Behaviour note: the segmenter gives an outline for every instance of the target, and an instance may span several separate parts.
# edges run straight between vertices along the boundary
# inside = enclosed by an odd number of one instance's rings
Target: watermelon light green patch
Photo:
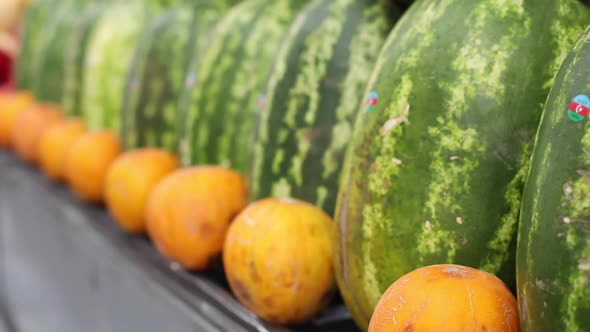
[[[538,195],[534,195],[532,198],[531,207],[531,211],[534,211],[531,216],[530,225],[530,229],[529,233],[533,234],[539,231],[540,223],[541,221],[539,213],[541,204]],[[539,165],[547,165],[551,157],[553,151],[553,145],[549,142],[545,147],[545,149],[541,159],[543,162]],[[532,252],[531,247],[528,247],[526,256],[527,266],[533,266],[533,262],[534,252]],[[543,185],[543,177],[538,176],[535,180],[534,186],[537,188],[541,188]],[[565,184],[563,189],[565,193],[572,188],[567,189],[569,185]],[[546,167],[540,172],[547,174]]]
[[[395,174],[400,171],[401,164],[393,161],[392,158],[396,140],[395,137],[400,135],[399,129],[385,133],[389,139],[384,141],[383,150],[387,153],[383,153],[374,161],[374,171],[369,174],[369,187],[372,192],[386,194],[389,188],[383,185],[383,179],[390,174]],[[371,254],[377,251],[373,241],[364,241],[362,245],[363,247],[363,258],[365,269],[363,285],[365,293],[374,301],[378,301],[381,295],[381,291],[378,282],[374,277],[377,270],[372,258]],[[404,123],[409,124],[409,117],[408,102],[413,86],[408,74],[402,77],[401,81],[393,95],[400,97],[393,99],[400,101],[391,105],[386,111],[389,114],[393,114],[392,119],[399,119],[400,126]],[[377,203],[369,203],[364,206],[362,210],[363,221],[363,238],[370,239],[374,237],[373,230],[386,228],[388,224],[387,219],[384,214],[382,205]],[[397,264],[394,260],[391,264]],[[406,110],[408,111],[408,115],[405,115]]]
[[[493,238],[489,241],[487,246],[491,251],[485,258],[480,267],[483,270],[492,273],[499,271],[505,261],[507,260],[510,253],[509,247],[517,229],[519,216],[522,200],[522,192],[530,166],[530,157],[532,153],[532,144],[526,143],[523,147],[518,163],[520,169],[514,178],[508,185],[505,198],[510,210],[501,219],[501,225],[495,233]]]
[[[404,161],[396,162],[391,159],[396,158],[394,154],[395,150],[396,137],[401,135],[400,127],[396,128],[390,126],[386,126],[387,121],[382,128],[381,135],[385,136],[381,154],[376,158],[374,163],[375,171],[369,175],[369,188],[374,194],[383,195],[387,194],[389,187],[383,185],[383,179],[387,178],[392,174],[398,174]],[[402,78],[397,90],[394,95],[398,97],[394,99],[396,102],[390,105],[384,112],[394,115],[390,118],[394,120],[397,126],[404,124],[410,124],[410,114],[411,106],[409,103],[409,99],[413,86],[412,82],[408,74],[402,77]]]

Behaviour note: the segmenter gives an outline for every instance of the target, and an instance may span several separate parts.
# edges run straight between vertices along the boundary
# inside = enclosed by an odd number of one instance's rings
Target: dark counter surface
[[[347,311],[338,298],[320,315],[307,324],[289,329],[264,323],[240,305],[231,294],[221,267],[205,273],[190,273],[167,261],[157,252],[146,237],[131,236],[121,231],[108,215],[103,207],[86,205],[80,201],[63,185],[51,183],[35,168],[25,165],[16,156],[0,151],[0,276],[0,293],[15,324],[22,332],[139,331],[239,331],[358,332]]]

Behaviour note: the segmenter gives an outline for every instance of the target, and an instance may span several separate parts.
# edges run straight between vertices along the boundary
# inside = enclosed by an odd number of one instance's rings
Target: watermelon
[[[61,34],[70,35],[72,29],[67,28],[78,15],[67,15],[67,8],[74,6],[80,7],[92,2],[92,0],[32,0],[28,6],[21,24],[21,43],[19,56],[15,68],[16,84],[18,89],[33,91],[41,88],[37,81],[39,76],[48,73],[50,77],[55,73],[52,68],[57,65],[60,72],[62,65],[54,62],[61,45],[61,50],[68,49],[63,42],[68,38]],[[49,89],[59,88],[63,85],[59,84],[55,87],[51,86]],[[49,59],[45,59],[46,51],[50,54]]]
[[[16,87],[20,90],[24,90],[33,91],[34,87],[34,70],[38,61],[39,50],[43,41],[42,37],[45,26],[51,15],[51,9],[52,3],[47,1],[38,0],[30,3],[25,13],[21,26],[21,39],[20,52],[16,62],[15,71]]]
[[[119,132],[119,111],[121,107],[128,69],[130,65],[136,41],[146,22],[153,14],[147,6],[138,1],[131,1],[126,3],[120,2],[111,5],[102,12],[95,23],[87,41],[82,76],[82,89],[80,97],[81,103],[81,114],[86,124],[89,129],[108,129]]]
[[[440,263],[455,263],[480,269],[497,275],[514,289],[516,234],[521,198],[534,138],[545,100],[559,66],[590,18],[589,11],[575,0],[500,1],[490,0],[464,1],[416,0],[391,32],[379,57],[366,91],[367,100],[358,110],[355,126],[343,168],[335,217],[339,224],[336,267],[337,279],[345,301],[359,325],[366,328],[380,296],[396,280],[406,273],[422,266]]]
[[[253,201],[269,196],[280,197],[293,197],[314,203],[332,215],[334,209],[340,170],[346,146],[350,139],[356,107],[360,103],[374,63],[387,36],[393,25],[379,1],[369,0],[314,0],[296,18],[279,50],[273,67],[261,94],[256,130],[248,174]]]
[[[184,84],[191,84],[190,78],[185,79],[189,61],[195,52],[202,52],[205,46],[210,28],[229,7],[220,2],[199,1],[191,6],[174,7],[153,23],[145,30],[135,51],[134,59],[130,69],[122,113],[122,136],[125,147],[129,149],[146,146],[166,148],[172,152],[178,153],[178,143],[177,139],[181,129],[181,116],[179,112],[179,98]]]
[[[64,66],[63,91],[61,103],[65,113],[71,116],[81,116],[81,98],[83,82],[84,62],[88,40],[93,28],[101,14],[107,7],[102,3],[96,3],[84,7],[77,19],[73,24],[72,31],[68,34],[66,42],[66,48],[64,56]]]
[[[517,275],[522,331],[562,331],[575,332],[590,331],[590,199],[590,123],[588,116],[590,107],[590,27],[581,36],[563,63],[547,100],[536,140],[523,198],[519,225],[517,259]]]
[[[181,157],[183,164],[220,164],[246,174],[249,147],[256,114],[256,104],[262,85],[270,70],[278,46],[298,11],[308,1],[296,0],[247,0],[233,7],[216,26],[211,41],[203,54],[198,54],[189,68],[189,76],[195,84],[187,85],[182,94],[181,101],[181,110],[186,131],[181,142]]]
[[[55,4],[55,9],[49,22],[44,28],[41,37],[41,43],[39,47],[40,56],[37,60],[33,77],[33,91],[36,98],[47,102],[60,103],[63,95],[64,81],[65,54],[67,50],[67,43],[69,34],[74,31],[73,28],[79,16],[80,7],[66,3]]]

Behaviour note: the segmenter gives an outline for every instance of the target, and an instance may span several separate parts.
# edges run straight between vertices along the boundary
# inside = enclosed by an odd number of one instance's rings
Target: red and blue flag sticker
[[[258,99],[257,105],[257,109],[259,112],[263,111],[266,106],[267,102],[267,100],[265,96],[264,95],[260,95]]]
[[[195,86],[197,78],[195,73],[194,72],[190,72],[187,76],[185,82],[186,86],[190,87],[191,88]]]
[[[366,113],[370,112],[374,109],[378,102],[378,96],[377,92],[374,91],[370,93],[365,103],[366,108],[365,111]]]
[[[579,122],[583,120],[590,114],[590,99],[587,95],[581,94],[573,98],[568,107],[568,116],[571,120],[575,122]]]

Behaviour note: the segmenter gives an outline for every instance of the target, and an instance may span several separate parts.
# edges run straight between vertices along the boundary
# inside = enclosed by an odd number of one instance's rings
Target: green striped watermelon
[[[52,3],[48,1],[38,0],[30,3],[25,13],[21,27],[21,32],[22,36],[19,55],[16,64],[15,73],[16,87],[20,90],[24,90],[33,91],[34,87],[34,75],[40,49],[40,45],[43,41],[42,37],[46,24],[49,20],[51,12]]]
[[[54,5],[52,12],[52,16],[48,24],[46,24],[40,37],[41,41],[39,48],[39,56],[37,60],[33,77],[33,91],[35,96],[40,100],[48,102],[60,103],[62,99],[64,87],[65,63],[65,54],[67,50],[68,35],[72,32],[81,10],[80,6],[71,5],[67,3],[60,3]]]
[[[359,109],[354,131],[344,167],[336,214],[339,225],[338,240],[337,279],[345,301],[359,325],[366,328],[374,308],[383,292],[399,277],[421,266],[439,263],[456,263],[481,269],[498,275],[509,285],[514,286],[516,231],[523,185],[527,173],[533,140],[547,94],[561,62],[590,18],[588,10],[574,0],[496,1],[416,0],[390,34],[378,60],[366,93],[370,97],[368,104]]]
[[[255,118],[256,102],[262,85],[270,70],[278,46],[299,9],[309,1],[297,0],[247,0],[233,7],[217,25],[211,42],[203,54],[198,54],[191,67],[189,76],[193,76],[196,83],[195,88],[187,87],[183,93],[182,109],[186,122],[186,136],[181,143],[183,164],[221,164],[245,173],[251,135]]]
[[[104,3],[97,3],[86,6],[79,16],[67,38],[64,59],[64,68],[62,105],[65,113],[71,116],[81,116],[81,98],[83,82],[84,64],[88,40],[98,19],[106,7]]]
[[[527,182],[523,197],[519,229],[517,257],[517,276],[522,330],[531,332],[544,331],[560,331],[577,332],[590,331],[590,122],[586,115],[590,108],[590,27],[582,35],[562,65],[548,98],[538,132]]]
[[[81,108],[82,116],[89,129],[109,129],[119,133],[120,127],[120,115],[127,76],[138,37],[148,21],[155,15],[153,8],[141,1],[116,2],[101,13],[90,34],[86,47],[83,72],[83,83],[81,95]]]
[[[222,2],[200,1],[191,5],[171,9],[159,19],[155,21],[144,32],[140,42],[136,49],[129,76],[122,114],[122,136],[126,149],[148,146],[164,147],[173,152],[178,152],[177,139],[181,129],[182,118],[179,113],[179,99],[185,83],[192,83],[185,76],[188,69],[188,63],[194,52],[201,53],[206,44],[210,29],[229,7]]]
[[[189,0],[132,0],[123,2],[113,2],[100,15],[89,33],[85,54],[82,77],[82,91],[80,95],[82,116],[90,129],[109,129],[119,133],[121,129],[121,114],[127,82],[138,40],[142,35],[143,30],[154,20],[171,6],[195,3]],[[236,0],[227,0],[222,3],[230,3]]]
[[[344,152],[351,135],[356,106],[360,103],[373,66],[392,24],[379,0],[315,0],[300,13],[290,28],[287,38],[280,48],[271,72],[262,93],[256,138],[250,161],[249,181],[253,201],[267,196],[284,197],[293,197],[314,203],[331,214],[335,205],[339,174]],[[243,131],[239,136],[246,137],[248,133]]]
[[[64,40],[69,39],[61,34],[69,35],[70,33],[66,27],[71,22],[71,18],[77,16],[63,15],[63,7],[77,6],[79,8],[95,1],[93,0],[31,0],[28,6],[23,20],[21,26],[21,46],[15,70],[16,72],[16,85],[18,89],[32,91],[39,88],[37,80],[38,76],[43,74],[44,68],[53,67],[48,62],[54,63],[54,57],[58,52],[59,48],[56,44],[60,44],[63,51],[69,48],[64,45]],[[51,61],[44,59],[44,53],[49,50]],[[53,63],[59,68],[62,65]],[[54,72],[49,70],[50,77]],[[61,30],[59,32],[54,29],[56,28]],[[49,89],[55,89],[52,85]],[[62,85],[57,85],[58,89]],[[56,94],[51,91],[50,94]],[[65,17],[66,21],[62,22]]]

